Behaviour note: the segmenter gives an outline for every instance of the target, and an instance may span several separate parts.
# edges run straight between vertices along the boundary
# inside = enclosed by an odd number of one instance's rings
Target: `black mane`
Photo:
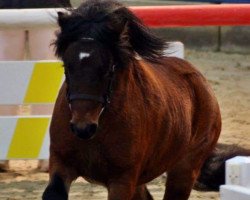
[[[56,51],[56,55],[62,58],[66,49],[71,43],[79,40],[84,37],[87,38],[92,38],[108,47],[119,60],[125,62],[134,57],[136,53],[144,59],[153,62],[159,62],[159,57],[163,56],[163,51],[166,47],[166,43],[161,39],[152,34],[148,28],[129,10],[121,4],[112,0],[87,0],[78,8],[69,10],[65,13],[58,12],[58,23],[62,30],[57,34],[57,38],[55,42]]]

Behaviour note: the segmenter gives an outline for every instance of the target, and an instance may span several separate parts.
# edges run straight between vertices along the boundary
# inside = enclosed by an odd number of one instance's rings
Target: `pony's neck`
[[[124,102],[128,102],[132,103],[138,99],[145,102],[145,99],[150,100],[150,97],[146,94],[150,91],[153,95],[157,96],[159,95],[159,91],[158,87],[159,87],[158,81],[153,69],[152,68],[151,64],[144,61],[145,60],[141,60],[133,59],[129,64],[129,65],[124,68],[120,70],[119,74],[116,77],[117,86],[113,94],[117,96],[117,98],[123,99]]]
[[[147,90],[153,89],[157,90],[157,89],[159,82],[159,81],[156,75],[154,67],[152,65],[152,63],[150,63],[140,58],[135,60],[134,61],[131,66],[131,70],[134,81],[135,84],[143,90]]]

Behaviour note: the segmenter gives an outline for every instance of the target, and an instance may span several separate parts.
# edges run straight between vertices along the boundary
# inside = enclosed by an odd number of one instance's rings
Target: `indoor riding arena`
[[[205,76],[212,88],[218,101],[222,119],[222,129],[218,142],[227,145],[239,148],[228,159],[238,156],[246,156],[232,166],[228,165],[227,172],[223,171],[220,175],[224,177],[229,173],[224,189],[218,190],[211,189],[200,186],[199,191],[193,188],[189,200],[250,200],[250,172],[250,153],[250,21],[250,0],[244,0],[235,4],[234,0],[218,1],[171,1],[159,0],[155,1],[141,0],[129,0],[120,2],[124,4],[159,36],[170,42],[169,46],[179,44],[171,49],[166,50],[166,56],[177,56],[186,60],[194,66]],[[42,9],[0,9],[0,47],[2,41],[1,32],[13,30],[17,31],[24,30],[26,40],[24,46],[24,58],[15,60],[0,60],[0,173],[0,200],[42,199],[43,193],[49,182],[49,177],[47,160],[49,156],[49,126],[54,104],[59,90],[64,80],[62,63],[54,57],[30,59],[32,52],[28,45],[31,40],[28,31],[34,29],[39,30],[40,26],[54,31],[59,28],[56,23],[57,11],[53,8]],[[106,188],[97,184],[87,182],[81,177],[72,183],[69,194],[69,199],[76,200],[84,199],[93,200],[108,199],[108,193]],[[155,200],[163,199],[167,175],[163,174],[146,185]],[[76,7],[80,5],[81,0],[71,0],[72,5]],[[227,153],[231,154],[230,147]],[[217,162],[216,158],[210,161]],[[230,179],[235,174],[234,180]],[[16,46],[12,46],[13,52]],[[215,167],[216,163],[210,165]],[[51,43],[55,36],[52,36]]]

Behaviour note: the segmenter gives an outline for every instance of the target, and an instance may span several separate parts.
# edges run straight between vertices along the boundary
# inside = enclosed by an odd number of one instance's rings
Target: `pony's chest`
[[[83,154],[81,156],[81,161],[78,166],[78,171],[79,171],[81,176],[85,178],[87,181],[91,182],[95,182],[104,184],[106,181],[108,174],[108,163],[104,156],[103,156],[101,152],[96,149],[94,149],[90,148],[90,149],[85,150]]]
[[[81,161],[81,163],[79,163],[78,171],[80,172],[80,175],[90,182],[96,182],[100,184],[106,185],[109,179],[115,176],[120,173],[120,171],[124,168],[130,167],[128,165],[128,164],[132,165],[131,163],[132,159],[134,163],[134,160],[128,152],[127,148],[125,147],[121,144],[118,146],[122,146],[123,151],[119,151],[119,149],[114,145],[111,149],[110,145],[109,147],[102,145],[98,144],[101,146],[90,147],[87,149],[82,150]]]

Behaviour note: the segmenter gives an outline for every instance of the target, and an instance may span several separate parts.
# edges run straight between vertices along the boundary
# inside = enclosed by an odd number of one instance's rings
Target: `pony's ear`
[[[163,56],[164,55],[163,50],[168,47],[167,46],[164,40],[156,36],[143,24],[141,20],[134,15],[131,11],[124,7],[115,11],[119,16],[120,14],[120,18],[126,19],[126,23],[120,36],[120,42],[123,44],[128,44],[129,42],[129,47],[132,52],[136,52],[139,56],[149,61],[155,62],[159,61],[159,57]]]
[[[128,22],[126,22],[123,29],[120,34],[119,39],[119,46],[123,48],[130,49],[131,49],[130,39],[129,34],[129,29]]]
[[[120,32],[118,46],[117,51],[119,55],[119,59],[122,64],[125,65],[128,63],[129,59],[135,56],[135,51],[134,51],[130,42],[129,29],[129,27],[128,22],[125,22],[123,30]]]
[[[130,42],[130,30],[128,18],[125,15],[126,11],[126,7],[119,7],[110,14],[112,20],[110,24],[109,25],[110,29],[114,30],[116,34],[114,35],[117,35],[113,38],[115,39],[110,42],[114,42],[115,52],[114,52],[119,61],[122,65],[126,66],[130,59],[134,57],[135,56],[135,52]]]
[[[63,12],[59,12],[61,11],[57,12],[58,18],[58,24],[61,28],[62,27],[67,23],[67,14]]]
[[[129,24],[129,32],[130,42],[133,48],[138,54],[141,57],[149,61],[154,62],[158,62],[160,57],[164,56],[164,51],[167,47],[167,43],[162,39],[153,34],[148,28],[141,23],[141,21],[136,19],[137,20],[132,20]]]

